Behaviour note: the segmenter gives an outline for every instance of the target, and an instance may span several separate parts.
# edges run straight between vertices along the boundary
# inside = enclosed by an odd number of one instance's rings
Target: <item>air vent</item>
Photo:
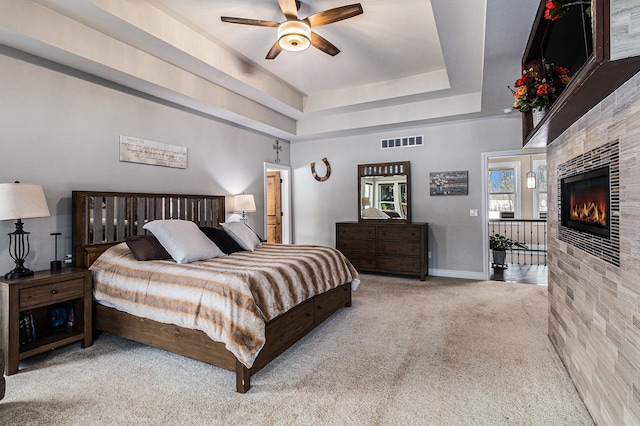
[[[395,138],[385,139],[381,139],[381,149],[402,148],[410,147],[423,146],[423,135],[416,136],[412,136]]]

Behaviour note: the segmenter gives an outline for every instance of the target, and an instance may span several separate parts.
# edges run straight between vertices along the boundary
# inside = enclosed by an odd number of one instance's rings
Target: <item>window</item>
[[[488,186],[489,190],[489,219],[499,219],[502,212],[509,212],[513,213],[513,217],[520,217],[519,197],[517,192],[519,184],[519,168],[517,163],[495,163],[490,165],[488,178],[489,182]]]
[[[534,200],[533,204],[534,208],[533,217],[543,219],[547,218],[547,169],[546,160],[534,160],[533,163],[534,170],[536,171],[537,179],[536,189],[534,192]]]

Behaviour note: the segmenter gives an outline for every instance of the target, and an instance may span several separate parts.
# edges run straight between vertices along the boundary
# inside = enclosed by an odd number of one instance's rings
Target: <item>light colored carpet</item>
[[[245,395],[234,392],[234,373],[105,334],[84,351],[77,343],[21,363],[20,373],[7,377],[6,397],[0,403],[0,424],[98,424],[333,425],[583,425],[594,424],[547,337],[547,287],[429,277],[426,282],[403,278],[363,275],[361,287],[354,294],[353,307],[341,310],[252,378],[252,389]]]

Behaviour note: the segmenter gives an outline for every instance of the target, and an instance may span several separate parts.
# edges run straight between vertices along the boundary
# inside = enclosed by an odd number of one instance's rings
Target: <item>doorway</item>
[[[264,227],[267,241],[271,243],[282,244],[292,244],[291,227],[291,181],[290,179],[291,171],[290,167],[272,163],[264,162]]]
[[[485,225],[483,236],[483,246],[486,247],[487,259],[484,263],[484,272],[487,279],[533,284],[546,285],[547,281],[546,250],[547,185],[546,176],[546,151],[542,149],[528,149],[485,153],[482,154],[483,177],[482,184],[483,197],[482,204],[482,220]],[[507,260],[496,264],[489,246],[489,235],[498,234],[524,244],[526,248],[507,251]]]

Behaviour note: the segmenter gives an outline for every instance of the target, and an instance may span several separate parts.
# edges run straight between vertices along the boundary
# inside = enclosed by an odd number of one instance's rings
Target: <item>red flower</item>
[[[569,70],[567,68],[561,67],[556,67],[555,69],[555,73],[562,76],[563,75],[568,75]]]
[[[547,83],[545,83],[538,86],[536,94],[539,95],[544,95],[552,93],[553,89],[551,85]]]
[[[548,0],[546,3],[546,8],[549,9],[555,9],[556,6],[555,5],[552,0]]]
[[[525,85],[528,79],[528,76],[526,75],[524,75],[515,82],[515,87],[520,87]]]

